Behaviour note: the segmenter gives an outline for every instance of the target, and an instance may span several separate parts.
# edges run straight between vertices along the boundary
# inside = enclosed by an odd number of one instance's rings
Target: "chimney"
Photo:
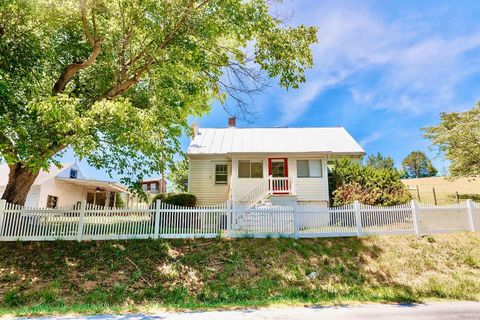
[[[236,127],[236,117],[229,117],[228,120],[228,127]]]
[[[195,122],[193,123],[192,123],[191,127],[191,131],[192,139],[193,139],[198,135],[199,129],[199,127],[197,123]]]

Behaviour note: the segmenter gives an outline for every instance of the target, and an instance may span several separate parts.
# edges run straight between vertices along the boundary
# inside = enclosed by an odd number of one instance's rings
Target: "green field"
[[[391,236],[358,238],[292,239],[251,239],[143,240],[83,242],[0,242],[0,315],[21,315],[65,313],[132,312],[159,309],[197,309],[268,306],[278,304],[335,304],[349,302],[407,302],[439,299],[480,300],[480,233],[459,233],[418,238],[411,236]]]

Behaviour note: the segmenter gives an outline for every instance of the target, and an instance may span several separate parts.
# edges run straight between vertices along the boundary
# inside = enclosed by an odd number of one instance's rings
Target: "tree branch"
[[[123,93],[128,90],[131,86],[135,85],[139,81],[141,77],[156,60],[154,58],[150,58],[130,77],[126,80],[120,82],[104,94],[100,96],[97,100],[107,99],[111,99]],[[191,0],[188,5],[188,7],[182,17],[175,25],[172,30],[165,38],[159,46],[159,50],[164,49],[167,45],[171,43],[180,30],[180,29],[185,23],[190,13],[202,7],[207,4],[211,0],[204,0],[202,3],[195,7],[195,0]],[[145,53],[147,47],[153,42],[150,42],[142,51],[133,61],[140,59]],[[133,62],[131,61],[126,64],[130,67]]]
[[[55,84],[53,88],[52,93],[55,95],[62,92],[71,80],[79,70],[84,69],[92,65],[95,61],[101,51],[101,45],[102,41],[95,38],[96,31],[95,20],[94,22],[94,35],[91,34],[87,19],[86,0],[81,0],[80,3],[81,20],[84,28],[86,37],[90,44],[92,48],[92,52],[88,58],[84,61],[79,63],[73,63],[67,66],[64,70]],[[94,20],[94,15],[92,13],[92,17]]]
[[[64,90],[66,86],[79,70],[84,69],[92,65],[95,61],[101,51],[101,41],[96,41],[91,54],[86,60],[80,63],[74,63],[67,66],[60,76],[58,80],[55,84],[52,91],[54,95],[60,93]]]
[[[82,22],[85,32],[87,40],[89,41],[92,48],[94,48],[95,44],[95,38],[91,36],[90,28],[87,21],[86,2],[86,0],[82,0],[81,2],[80,0],[80,7]]]

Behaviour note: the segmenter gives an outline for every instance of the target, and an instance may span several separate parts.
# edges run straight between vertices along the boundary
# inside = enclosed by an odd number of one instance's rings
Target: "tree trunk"
[[[10,169],[8,181],[6,188],[1,198],[4,199],[9,203],[24,205],[26,201],[27,195],[37,176],[39,172],[35,173],[28,168],[24,167],[22,163],[19,162],[14,164],[9,164],[9,169]]]

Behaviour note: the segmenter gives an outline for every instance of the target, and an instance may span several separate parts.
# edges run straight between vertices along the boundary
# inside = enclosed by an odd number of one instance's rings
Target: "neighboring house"
[[[323,206],[327,206],[329,201],[328,180],[328,163],[336,158],[347,157],[360,161],[365,152],[361,147],[343,127],[275,128],[235,128],[235,120],[229,119],[229,128],[194,128],[194,136],[186,153],[190,161],[188,191],[197,196],[197,203],[201,205],[219,203],[229,199],[252,204],[271,202],[277,205],[291,200]]]
[[[149,179],[151,180],[146,180],[142,181],[142,189],[148,194],[155,194],[162,193],[166,192],[166,182],[164,179],[162,184],[162,179]]]
[[[60,169],[55,166],[51,166],[48,172],[41,170],[27,196],[25,206],[38,207],[46,207],[55,208],[61,206],[75,205],[85,199],[89,203],[104,206],[114,206],[117,202],[117,197],[121,196],[126,198],[127,204],[130,197],[126,186],[113,182],[86,179],[82,174],[77,164],[62,164]],[[8,181],[8,177],[9,169],[7,165],[0,165],[0,195],[4,191]]]

